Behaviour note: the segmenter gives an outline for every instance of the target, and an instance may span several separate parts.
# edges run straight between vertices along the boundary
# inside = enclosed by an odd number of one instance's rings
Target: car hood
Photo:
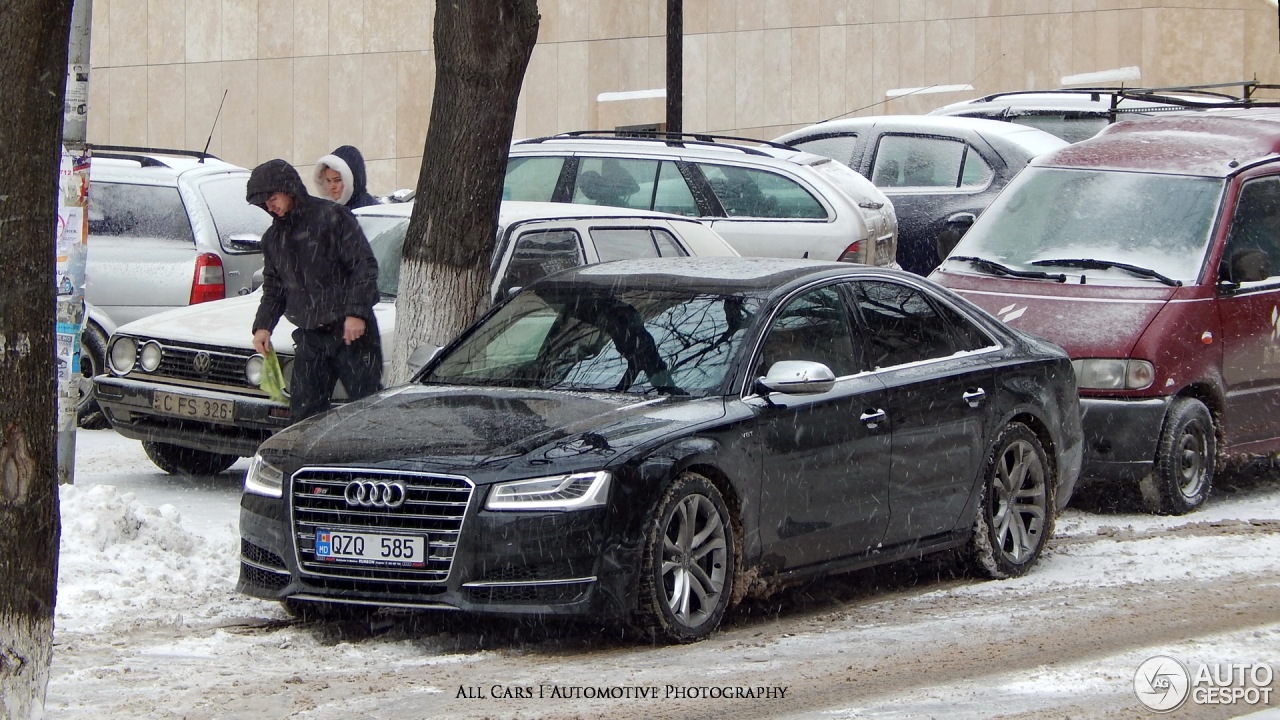
[[[1071,358],[1094,357],[1128,357],[1136,343],[1157,315],[1175,295],[1178,289],[1161,285],[1141,286],[1082,285],[1039,280],[1025,280],[940,271],[931,274],[929,278],[951,289],[1011,326],[1043,337],[1061,346]]]
[[[261,297],[261,292],[254,292],[246,295],[183,307],[152,315],[130,322],[118,328],[117,332],[143,338],[154,338],[169,341],[248,350],[252,348],[253,322]],[[282,317],[272,334],[272,343],[278,353],[288,355],[293,353],[292,332],[296,327]],[[394,327],[395,311],[394,302],[380,302],[374,307],[379,327],[385,343]]]
[[[487,472],[500,473],[504,467],[513,475],[550,474],[611,464],[639,446],[725,416],[724,398],[651,398],[613,393],[588,393],[499,388],[404,385],[339,408],[280,432],[265,442],[260,450],[265,455],[285,456],[285,465],[350,464],[377,466],[410,464],[423,471],[466,473],[477,479]]]

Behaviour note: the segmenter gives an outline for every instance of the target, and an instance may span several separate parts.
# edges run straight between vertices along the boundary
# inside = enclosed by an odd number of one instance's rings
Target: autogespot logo
[[[1135,694],[1141,703],[1152,711],[1164,713],[1173,711],[1182,705],[1189,695],[1190,683],[1190,674],[1186,666],[1176,659],[1165,656],[1155,656],[1146,660],[1138,667],[1133,680]]]

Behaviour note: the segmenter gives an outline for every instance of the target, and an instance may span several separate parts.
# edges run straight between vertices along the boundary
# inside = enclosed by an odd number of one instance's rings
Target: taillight
[[[839,261],[859,263],[863,263],[862,248],[862,241],[858,240],[847,247],[838,259]]]
[[[190,305],[225,298],[225,283],[223,265],[220,257],[212,253],[206,253],[197,255],[190,297]]]

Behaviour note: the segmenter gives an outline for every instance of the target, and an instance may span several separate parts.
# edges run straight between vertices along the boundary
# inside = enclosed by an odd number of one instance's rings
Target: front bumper
[[[546,615],[582,615],[620,617],[629,612],[635,602],[632,593],[639,543],[619,543],[608,540],[608,512],[604,508],[567,512],[478,512],[487,488],[481,487],[469,502],[450,564],[440,579],[407,582],[380,568],[353,572],[352,566],[337,566],[334,573],[317,570],[310,554],[311,536],[290,520],[285,499],[243,494],[240,517],[241,553],[237,591],[256,597],[276,600],[293,599],[418,609],[455,610],[511,616]]]
[[[1156,450],[1170,398],[1117,399],[1081,397],[1081,402],[1084,437],[1084,460],[1082,480],[1103,480],[1136,481],[1150,473],[1154,465]]]
[[[94,396],[116,432],[128,438],[145,441],[163,442],[209,452],[247,457],[254,455],[260,443],[289,424],[289,409],[264,398],[201,388],[122,378],[109,375],[100,375],[94,378]],[[166,413],[156,409],[157,392],[198,401],[183,407],[194,410],[191,414]],[[199,401],[208,401],[222,407],[229,402],[233,410],[230,418],[215,420],[199,417]]]

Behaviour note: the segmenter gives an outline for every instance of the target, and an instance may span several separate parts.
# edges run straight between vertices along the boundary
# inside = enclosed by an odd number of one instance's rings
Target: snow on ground
[[[106,431],[78,432],[75,483],[61,488],[62,533],[54,669],[49,701],[50,717],[124,717],[123,707],[85,716],[86,708],[113,696],[70,697],[66,692],[95,693],[94,677],[106,669],[87,667],[84,659],[58,660],[93,644],[87,639],[106,634],[129,638],[112,642],[136,644],[134,670],[159,672],[168,665],[177,673],[192,659],[225,658],[229,663],[294,662],[321,654],[333,666],[400,668],[478,662],[486,653],[451,654],[415,639],[395,638],[335,644],[299,627],[254,636],[225,631],[252,618],[264,623],[286,618],[278,604],[245,597],[233,591],[238,569],[238,498],[245,462],[214,478],[192,481],[169,477],[150,464],[138,444]],[[1280,534],[1232,534],[1232,525],[1280,522],[1280,493],[1266,483],[1216,497],[1203,510],[1187,517],[1160,517],[1142,514],[1099,514],[1070,509],[1059,519],[1054,546],[1028,576],[999,583],[958,583],[905,599],[906,603],[947,605],[946,599],[982,594],[991,597],[1056,586],[1161,583],[1185,576],[1208,577],[1273,565],[1280,554]],[[1032,712],[1048,693],[1071,697],[1097,682],[1122,687],[1129,679],[1099,677],[1097,657],[1085,665],[1068,663],[1036,668],[1012,668],[1008,675],[944,683],[909,697],[855,707],[794,715],[799,720],[825,718],[898,717],[894,707],[911,707],[914,718],[936,705],[938,716],[983,717],[983,692],[998,684],[1007,703],[1024,691]],[[1280,624],[1159,650],[1223,662],[1275,663],[1280,654]],[[881,634],[892,644],[895,628],[891,617],[874,627],[850,626],[833,634],[829,642],[846,642],[854,631],[865,639]],[[773,638],[770,657],[812,654],[814,638]],[[1136,668],[1152,651],[1130,650],[1105,660],[1108,667]],[[148,630],[199,627],[199,634],[148,633]],[[942,615],[938,631],[946,634],[949,615]],[[439,688],[418,687],[415,692],[450,692]]]

